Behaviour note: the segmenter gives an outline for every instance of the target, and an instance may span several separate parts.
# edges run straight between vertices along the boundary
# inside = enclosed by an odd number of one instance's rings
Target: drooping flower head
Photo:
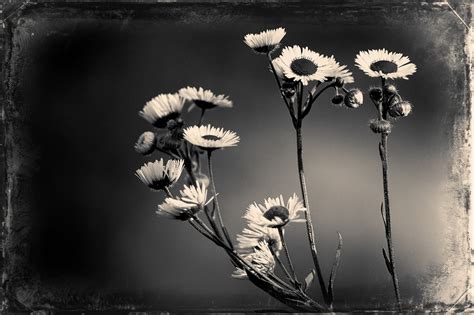
[[[250,222],[255,224],[274,228],[283,226],[290,222],[304,222],[305,220],[300,218],[300,214],[306,210],[296,194],[293,194],[289,199],[286,205],[282,196],[274,198],[269,198],[265,199],[263,204],[254,203],[249,206],[244,216],[242,216]]]
[[[210,90],[205,90],[201,87],[197,88],[188,86],[179,90],[179,95],[192,103],[190,111],[194,105],[204,110],[212,109],[216,107],[227,108],[231,108],[233,105],[232,101],[227,98],[229,97],[222,94],[216,95]]]
[[[266,242],[262,241],[255,247],[252,253],[242,255],[245,261],[246,261],[257,271],[265,275],[273,273],[276,263],[273,255]],[[233,278],[240,279],[247,279],[247,274],[245,270],[240,268],[236,268],[232,275]]]
[[[307,85],[309,81],[324,81],[330,72],[335,67],[334,63],[330,58],[315,52],[306,47],[304,48],[297,45],[291,46],[293,47],[288,46],[283,49],[281,55],[273,60],[274,64],[276,64],[275,69],[279,68],[287,79],[291,79],[295,81],[301,81],[303,85]]]
[[[247,34],[244,38],[244,43],[246,44],[256,52],[262,54],[266,54],[271,52],[278,47],[282,39],[286,34],[285,28],[279,27],[281,28],[272,29],[261,32],[257,34]]]
[[[144,164],[140,169],[136,170],[135,175],[145,184],[152,189],[156,190],[160,190],[170,186],[177,182],[182,172],[184,165],[184,160],[168,160],[165,165],[163,159],[161,159],[153,162],[149,162]]]
[[[146,132],[145,132],[141,135],[140,136],[134,147],[137,152],[144,155],[148,155],[154,151],[157,140],[155,133],[148,131]]]
[[[243,229],[242,233],[237,235],[237,249],[243,252],[252,252],[254,248],[258,246],[261,241],[265,241],[268,245],[270,249],[272,249],[274,253],[278,253],[282,248],[282,244],[281,239],[279,233],[276,229],[264,226],[249,222],[248,226]]]
[[[174,94],[161,94],[148,101],[139,114],[142,117],[157,128],[165,128],[170,120],[178,118],[180,115],[185,102],[183,98],[176,93]]]
[[[367,75],[371,77],[379,77],[387,79],[396,79],[400,78],[404,79],[408,79],[408,76],[416,72],[417,69],[415,64],[411,63],[409,58],[400,53],[389,52],[385,49],[380,49],[376,50],[360,51],[355,59],[356,65],[359,68]]]
[[[342,65],[333,58],[335,57],[331,57],[329,58],[332,64],[331,67],[328,68],[327,75],[328,78],[339,79],[344,84],[354,83],[354,79],[350,70],[348,70],[346,65]]]
[[[195,187],[194,185],[188,186],[184,185],[184,189],[180,191],[180,196],[166,198],[163,203],[158,206],[158,211],[155,212],[160,216],[173,219],[186,220],[192,215],[204,208],[213,198],[212,196],[208,201],[207,198],[207,187],[198,183]]]
[[[235,132],[214,127],[210,125],[204,126],[193,126],[189,127],[184,130],[184,138],[190,143],[199,147],[206,150],[211,150],[228,147],[236,146],[240,140],[239,136]]]

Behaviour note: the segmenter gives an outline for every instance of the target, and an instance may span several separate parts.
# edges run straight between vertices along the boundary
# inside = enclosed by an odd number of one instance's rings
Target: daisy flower
[[[247,261],[254,269],[263,274],[269,274],[273,273],[276,263],[273,255],[268,246],[267,242],[260,242],[255,248],[253,252],[249,254],[242,255],[245,261]],[[247,279],[247,274],[245,270],[241,268],[236,268],[232,275],[233,278],[240,279]]]
[[[199,211],[212,201],[213,197],[207,200],[207,188],[202,184],[197,184],[197,186],[192,185],[188,186],[184,185],[184,189],[180,191],[180,196],[171,198],[171,197],[166,198],[163,203],[158,206],[157,214],[164,217],[181,220],[187,220],[192,215]]]
[[[333,58],[335,57],[332,57],[328,59],[330,59],[332,63],[331,67],[329,68],[327,73],[327,77],[334,78],[338,78],[342,79],[344,83],[348,84],[349,83],[354,83],[354,79],[350,70],[348,70],[346,65],[342,65]]]
[[[161,94],[148,101],[139,114],[142,117],[157,128],[165,128],[169,120],[178,118],[179,117],[185,102],[183,98],[176,93],[174,94]]]
[[[204,126],[195,126],[189,127],[184,130],[184,139],[194,145],[206,150],[210,150],[228,147],[236,146],[240,139],[236,133],[232,131],[225,130],[222,128],[218,128],[214,127],[210,125]]]
[[[188,87],[179,89],[179,95],[185,99],[194,103],[189,109],[190,111],[194,105],[204,110],[211,109],[217,107],[227,108],[231,108],[233,105],[232,101],[228,99],[228,96],[222,95],[216,95],[210,90],[205,90],[201,87],[197,88],[188,86]]]
[[[160,190],[173,185],[176,181],[177,182],[182,172],[184,165],[184,160],[168,160],[165,166],[163,159],[161,159],[153,162],[149,162],[143,165],[140,169],[136,170],[135,175],[145,184],[152,189],[156,190]]]
[[[254,50],[256,53],[266,54],[271,52],[278,47],[282,39],[286,34],[285,28],[279,27],[281,28],[272,29],[261,32],[257,34],[247,34],[244,38],[244,43]]]
[[[145,132],[141,135],[140,136],[137,142],[134,147],[137,152],[144,155],[147,155],[153,152],[157,141],[155,133],[148,131],[146,132]]]
[[[296,81],[301,81],[305,86],[310,81],[318,80],[319,81],[324,81],[328,75],[328,73],[334,66],[334,62],[329,58],[316,52],[312,51],[307,47],[303,48],[297,45],[290,47],[289,46],[284,48],[280,56],[274,60],[283,71],[284,74],[287,79],[292,79]]]
[[[245,252],[248,251],[252,251],[261,241],[265,241],[272,250],[277,253],[283,248],[281,240],[279,233],[276,229],[265,226],[258,225],[250,222],[247,227],[243,229],[242,233],[237,235],[237,248]]]
[[[286,205],[282,196],[274,198],[269,198],[265,199],[263,204],[254,203],[249,206],[243,218],[254,224],[275,228],[283,226],[290,222],[304,222],[305,220],[300,218],[300,213],[306,210],[303,205],[302,201],[300,201],[296,194],[289,198],[289,199]]]
[[[411,63],[409,58],[400,53],[388,52],[385,48],[376,50],[360,51],[356,57],[355,61],[357,67],[361,69],[365,74],[371,77],[381,77],[385,79],[395,79],[399,78],[408,79],[408,76],[416,72],[417,69],[415,64]]]

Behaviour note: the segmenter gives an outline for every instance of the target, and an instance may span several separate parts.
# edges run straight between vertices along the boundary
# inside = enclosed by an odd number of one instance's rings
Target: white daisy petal
[[[185,101],[182,97],[177,94],[161,94],[148,101],[143,108],[138,114],[145,119],[154,126],[158,128],[165,128],[168,121],[179,117],[183,107]]]
[[[216,95],[210,90],[206,90],[201,87],[197,88],[188,86],[188,87],[179,89],[179,95],[185,99],[194,103],[192,104],[204,110],[211,109],[216,107],[227,108],[231,108],[233,105],[232,101],[228,99],[228,96],[222,95]]]
[[[286,34],[285,28],[279,27],[281,28],[267,30],[256,34],[247,34],[244,38],[244,43],[254,50],[255,52],[265,54],[269,53],[278,47],[282,39]]]
[[[163,159],[161,159],[153,162],[149,162],[145,164],[139,169],[134,174],[145,184],[152,189],[156,190],[160,190],[171,186],[178,181],[183,169],[184,165],[184,160],[169,160],[165,166]]]
[[[189,127],[184,130],[184,139],[192,144],[207,150],[236,146],[240,140],[239,136],[235,132],[226,130],[222,128],[217,128],[210,125],[205,126],[195,126]]]
[[[362,70],[365,74],[371,77],[380,77],[386,79],[396,79],[400,78],[404,79],[408,79],[408,76],[414,74],[417,69],[415,64],[411,63],[409,58],[399,53],[388,52],[385,48],[376,50],[361,51],[356,57],[355,62],[357,67]]]

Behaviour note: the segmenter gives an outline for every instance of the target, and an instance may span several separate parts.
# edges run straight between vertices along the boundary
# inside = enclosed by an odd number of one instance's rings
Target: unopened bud
[[[394,104],[390,107],[388,112],[390,116],[395,118],[400,117],[405,117],[410,114],[412,110],[412,106],[410,102],[406,101],[402,101]]]
[[[331,102],[336,105],[340,105],[344,100],[344,97],[341,95],[336,95],[332,98]]]
[[[379,87],[374,87],[369,90],[369,95],[374,102],[376,103],[380,103],[383,99],[383,94],[382,89],[378,88]]]
[[[137,152],[144,155],[147,155],[153,152],[155,148],[156,141],[157,141],[155,133],[148,131],[141,134],[134,147]]]
[[[157,141],[157,145],[161,150],[165,150],[165,151],[177,149],[181,146],[182,140],[181,138],[174,135],[170,133],[166,133],[159,136]]]
[[[390,122],[382,119],[373,119],[369,121],[369,126],[371,130],[375,133],[383,133],[388,134],[391,132],[391,128],[392,126]]]
[[[282,84],[282,92],[285,97],[290,98],[296,93],[295,86],[295,82],[290,82],[284,81]]]
[[[383,88],[383,92],[388,95],[394,94],[398,94],[396,93],[398,92],[396,86],[392,84],[386,84]]]
[[[338,77],[337,77],[335,81],[335,86],[339,88],[343,87],[344,83],[344,80],[342,78]]]
[[[358,89],[352,89],[345,95],[344,102],[347,107],[354,108],[358,108],[363,102],[363,96],[362,92]]]

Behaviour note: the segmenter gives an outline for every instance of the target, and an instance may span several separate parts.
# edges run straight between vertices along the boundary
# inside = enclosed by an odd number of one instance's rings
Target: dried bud
[[[401,117],[405,117],[410,114],[412,110],[412,106],[410,102],[406,101],[402,101],[394,104],[390,107],[388,112],[390,116],[396,118]]]
[[[155,133],[148,131],[141,134],[134,147],[136,151],[137,152],[141,154],[146,155],[150,154],[154,151],[156,142],[157,141]]]
[[[282,92],[285,97],[290,98],[296,93],[295,86],[295,82],[291,82],[285,81],[282,84]]]
[[[335,86],[339,88],[343,87],[344,83],[344,80],[342,78],[338,77],[337,77],[335,81]]]
[[[352,89],[345,95],[344,102],[347,107],[352,108],[358,108],[363,102],[363,96],[362,92],[358,89]]]
[[[341,95],[336,95],[332,98],[331,102],[336,105],[340,105],[344,100],[344,97]]]
[[[170,132],[158,136],[157,143],[156,145],[162,150],[166,150],[165,151],[178,149],[181,145],[182,141],[182,137],[181,137],[174,133],[168,133]]]
[[[369,95],[374,102],[376,103],[380,103],[383,99],[383,94],[382,89],[378,88],[379,87],[374,87],[369,90]]]
[[[390,84],[386,84],[383,88],[383,92],[388,95],[394,94],[398,94],[396,93],[398,92],[396,87],[394,86],[396,85]]]
[[[369,121],[369,126],[371,130],[375,133],[383,133],[388,134],[391,132],[391,128],[392,126],[390,122],[382,119],[373,119]]]

